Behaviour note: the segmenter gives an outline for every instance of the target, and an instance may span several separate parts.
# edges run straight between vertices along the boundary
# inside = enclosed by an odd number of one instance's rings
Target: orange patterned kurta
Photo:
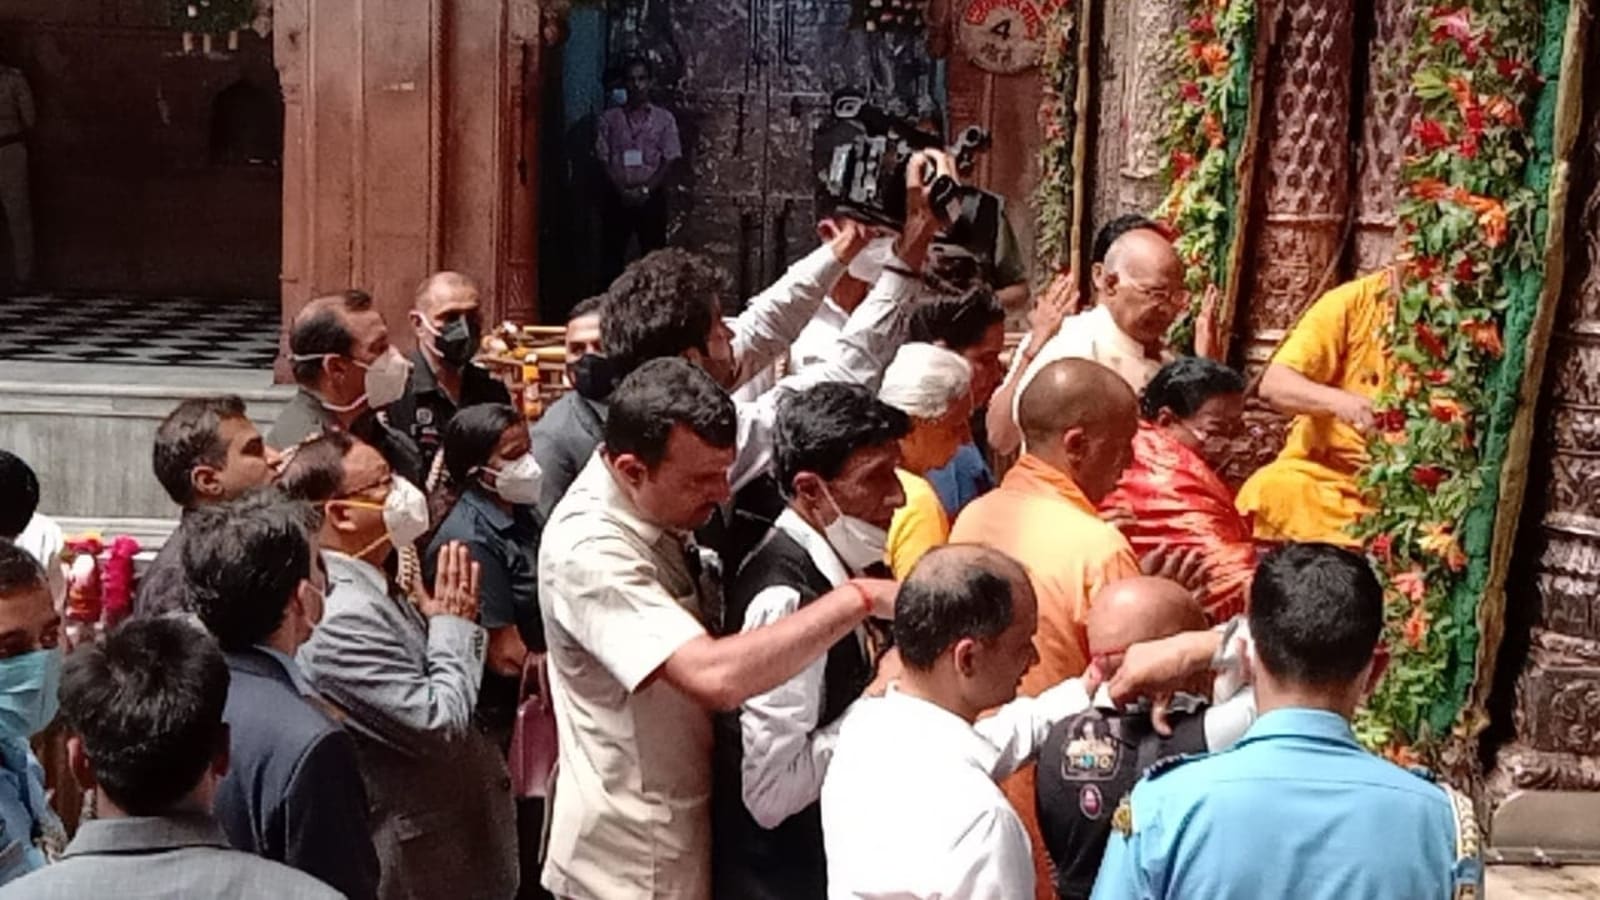
[[[1114,492],[1102,501],[1101,509],[1129,508],[1137,520],[1123,531],[1140,557],[1161,546],[1200,549],[1207,563],[1207,593],[1202,602],[1209,620],[1216,624],[1244,611],[1250,583],[1257,563],[1257,553],[1248,519],[1237,511],[1233,492],[1199,454],[1153,424],[1142,421],[1133,442],[1133,461]]]

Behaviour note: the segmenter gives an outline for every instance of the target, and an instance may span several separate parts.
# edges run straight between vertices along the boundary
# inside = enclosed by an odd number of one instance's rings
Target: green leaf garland
[[[1186,268],[1185,284],[1191,296],[1188,311],[1174,324],[1168,343],[1184,353],[1192,349],[1195,319],[1207,286],[1225,287],[1227,256],[1239,210],[1235,172],[1247,124],[1256,15],[1255,0],[1190,0],[1185,7],[1190,19],[1175,41],[1176,82],[1168,108],[1163,177],[1169,187],[1167,195],[1152,215],[1170,224],[1177,233],[1175,247]]]
[[[1542,277],[1542,188],[1548,184],[1548,164],[1538,165],[1538,135],[1528,122],[1541,86],[1542,28],[1545,7],[1565,0],[1470,0],[1435,7],[1423,14],[1409,53],[1418,108],[1406,138],[1397,205],[1400,243],[1384,336],[1388,372],[1374,404],[1377,432],[1369,443],[1371,462],[1360,478],[1373,512],[1354,527],[1377,564],[1386,589],[1386,639],[1391,655],[1390,670],[1357,720],[1363,741],[1406,763],[1432,754],[1455,725],[1473,678],[1477,643],[1476,610],[1486,576],[1499,473],[1523,364],[1521,340],[1508,351],[1507,339],[1525,338]],[[1559,57],[1560,27],[1553,36]],[[1543,141],[1548,154],[1548,117]]]

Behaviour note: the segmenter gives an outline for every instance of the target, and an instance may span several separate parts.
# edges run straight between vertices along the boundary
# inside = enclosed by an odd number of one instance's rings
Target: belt
[[[0,137],[0,148],[6,147],[15,144],[24,142],[24,135],[20,133],[10,135]]]

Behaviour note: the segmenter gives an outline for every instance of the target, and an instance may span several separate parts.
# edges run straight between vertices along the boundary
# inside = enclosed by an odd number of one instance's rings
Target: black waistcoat
[[[741,791],[742,742],[737,712],[719,715],[716,730],[716,766],[714,786],[714,863],[717,897],[744,900],[822,900],[826,895],[826,873],[819,804],[814,802],[773,829],[764,829],[754,820],[743,803]],[[801,608],[834,587],[798,542],[775,528],[744,564],[725,592],[728,629],[738,631],[753,598],[768,587],[790,586],[799,592]],[[819,729],[837,719],[871,681],[874,670],[855,634],[845,636],[827,652]]]

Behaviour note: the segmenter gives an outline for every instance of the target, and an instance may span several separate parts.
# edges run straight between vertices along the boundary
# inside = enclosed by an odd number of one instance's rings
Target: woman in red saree
[[[1234,493],[1215,471],[1225,458],[1228,440],[1241,426],[1245,383],[1239,372],[1204,357],[1182,357],[1166,365],[1150,380],[1141,399],[1141,420],[1133,442],[1133,460],[1116,488],[1101,504],[1102,511],[1123,517],[1122,530],[1140,558],[1158,548],[1199,550],[1205,559],[1207,591],[1201,600],[1209,619],[1215,624],[1243,611],[1258,557],[1249,522],[1235,509]]]

